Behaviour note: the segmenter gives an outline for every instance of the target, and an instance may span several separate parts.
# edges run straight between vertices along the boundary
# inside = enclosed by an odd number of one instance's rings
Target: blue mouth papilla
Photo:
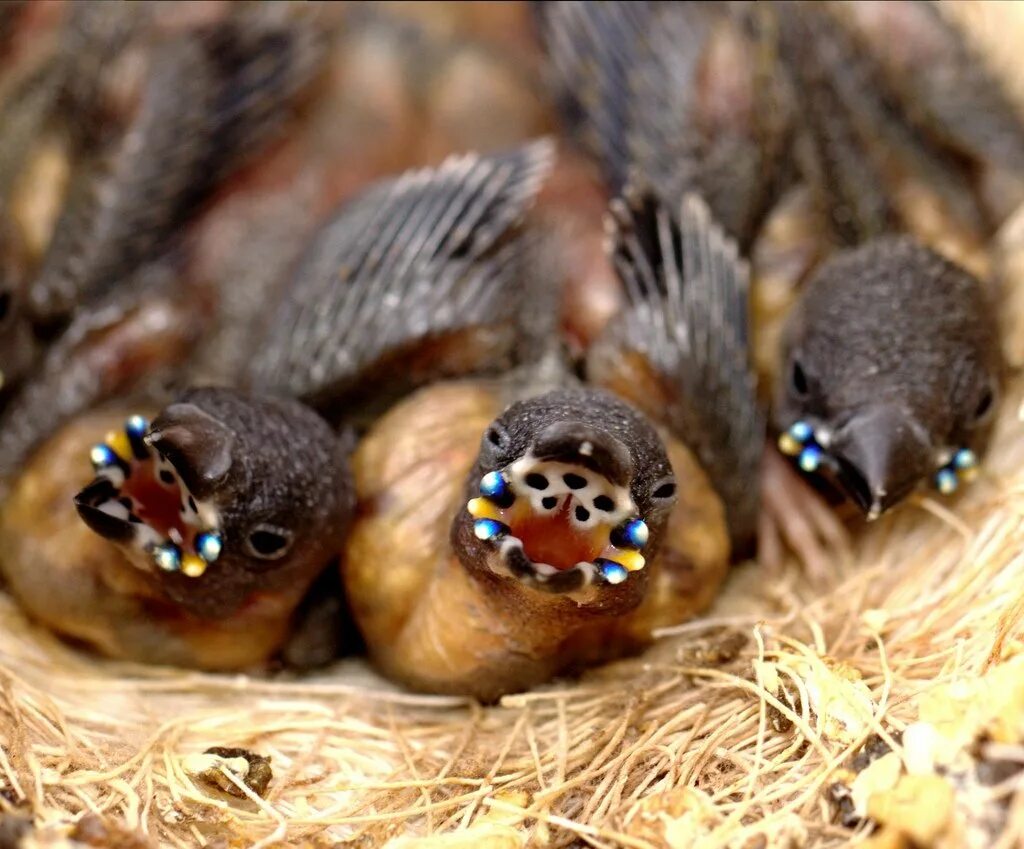
[[[961,481],[966,482],[973,480],[977,474],[977,458],[973,451],[967,448],[961,448],[954,453],[948,462],[941,466],[936,473],[934,480],[935,487],[944,495],[951,494],[957,490]]]
[[[506,471],[500,470],[488,472],[481,477],[478,487],[479,496],[469,499],[467,510],[473,518],[473,534],[482,541],[496,543],[510,537],[528,546],[536,543],[524,543],[515,532],[516,522],[529,522],[531,516],[545,516],[559,509],[568,510],[560,499],[577,496],[586,486],[586,480],[573,472],[549,469],[544,472],[522,473],[523,481],[518,486],[526,486],[530,491],[525,494],[519,492]],[[606,530],[607,536],[600,554],[581,557],[576,566],[588,565],[590,575],[600,578],[609,584],[623,583],[629,573],[643,568],[645,560],[640,551],[648,544],[650,533],[647,524],[638,516],[622,518]],[[604,510],[608,514],[612,513],[616,500],[606,493],[599,505],[597,496],[592,497],[593,509],[578,505],[567,521],[566,532],[587,534],[587,530],[575,529],[570,525],[572,521],[591,522],[596,511]],[[549,580],[546,570],[571,571],[567,565],[554,566],[542,556],[538,566]],[[553,493],[553,483],[564,481],[570,491]],[[533,503],[539,491],[546,496],[539,507]],[[506,558],[512,555],[512,548],[502,552]],[[520,505],[519,495],[524,495],[525,501]],[[527,555],[526,562],[534,562]],[[549,506],[547,500],[556,502]]]
[[[816,439],[810,423],[801,420],[796,422],[778,437],[778,447],[785,455],[796,457],[798,464],[803,471],[809,473],[815,472],[824,464],[832,464],[832,459]],[[936,489],[944,495],[952,494],[958,489],[961,482],[969,482],[977,476],[978,458],[970,448],[960,448],[952,453],[947,461],[941,464],[934,476],[933,483]]]
[[[803,471],[810,474],[816,472],[829,457],[815,437],[813,429],[808,422],[801,420],[796,422],[778,437],[778,446],[782,453],[788,456],[797,457],[798,464]]]

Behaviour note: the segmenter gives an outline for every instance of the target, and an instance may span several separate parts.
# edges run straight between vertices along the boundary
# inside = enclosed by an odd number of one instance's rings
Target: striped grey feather
[[[632,163],[629,135],[634,113],[630,79],[641,58],[647,51],[646,44],[660,4],[653,2],[617,2],[595,3],[578,0],[556,0],[534,4],[563,104],[579,140],[598,161],[613,192],[621,191],[627,181]]]
[[[692,120],[698,84],[698,66],[711,24],[707,11],[687,2],[666,8],[634,48],[635,59],[628,77],[630,100],[633,104],[627,136],[627,143],[631,170],[640,173],[647,184],[657,189],[665,199],[680,197],[684,191],[700,184],[701,138]]]
[[[782,176],[779,161],[789,125],[783,95],[771,72],[775,44],[767,29],[747,22],[741,10],[728,4],[684,2],[585,2],[567,0],[536,5],[555,83],[568,119],[583,146],[598,160],[613,195],[621,193],[629,182],[640,179],[669,203],[689,191],[699,192],[709,203],[718,221],[748,249],[777,192]],[[746,42],[753,82],[754,112],[746,129],[708,128],[699,99],[701,89],[710,87],[701,77],[712,39],[718,27],[727,27]]]
[[[749,347],[749,271],[736,246],[713,219],[704,201],[694,194],[685,196],[677,216],[652,198],[635,195],[613,203],[611,218],[611,257],[627,294],[629,311],[599,344],[607,357],[609,350],[632,350],[642,354],[669,384],[671,400],[664,414],[665,424],[694,451],[725,504],[731,535],[736,545],[750,540],[755,530],[759,500],[758,480],[765,425],[757,400]]]
[[[278,20],[258,9],[232,17],[211,27],[183,34],[157,47],[137,114],[113,150],[76,179],[29,299],[34,315],[42,323],[61,323],[81,301],[103,296],[130,276],[143,263],[157,256],[181,225],[212,193],[219,181],[241,165],[279,129],[292,99],[314,74],[322,55],[312,28],[304,20]]]
[[[319,398],[333,402],[384,355],[459,329],[516,322],[527,286],[521,278],[523,245],[520,223],[551,166],[553,146],[545,140],[507,154],[488,156],[470,154],[450,158],[437,168],[414,171],[379,185],[348,205],[318,233],[300,264],[283,303],[255,357],[251,374],[252,382],[262,390],[288,393],[315,403]]]

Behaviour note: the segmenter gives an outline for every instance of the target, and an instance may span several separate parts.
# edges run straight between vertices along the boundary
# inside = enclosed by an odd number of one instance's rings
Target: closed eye
[[[277,560],[284,556],[291,547],[292,535],[289,531],[275,526],[267,525],[259,525],[251,529],[246,540],[246,547],[250,555],[261,560]]]
[[[800,397],[806,397],[809,392],[809,383],[803,367],[799,360],[795,359],[792,361],[790,380],[793,391]]]
[[[974,418],[975,422],[979,422],[985,419],[992,410],[995,402],[995,395],[992,389],[988,387],[985,391],[978,402],[974,412]]]
[[[657,483],[651,493],[652,498],[663,501],[674,498],[676,493],[676,484],[674,478],[667,478]]]

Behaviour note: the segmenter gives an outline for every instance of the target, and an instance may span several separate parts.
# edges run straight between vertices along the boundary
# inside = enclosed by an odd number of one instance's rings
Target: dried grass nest
[[[29,623],[7,597],[0,596],[0,805],[0,845],[33,821],[20,846],[343,846],[400,849],[564,847],[828,847],[864,840],[878,847],[1010,847],[1024,844],[1024,395],[1024,376],[1012,377],[983,477],[953,503],[925,496],[856,535],[853,560],[840,567],[825,592],[811,590],[796,567],[769,576],[752,564],[738,569],[710,615],[666,634],[642,657],[597,669],[580,681],[557,683],[486,708],[459,699],[415,696],[395,690],[354,660],[307,681],[199,674],[99,661],[64,644]],[[1024,264],[1013,254],[1009,262],[1007,345],[1018,367],[1024,359]],[[1003,233],[1006,245],[1024,244],[1024,210]]]

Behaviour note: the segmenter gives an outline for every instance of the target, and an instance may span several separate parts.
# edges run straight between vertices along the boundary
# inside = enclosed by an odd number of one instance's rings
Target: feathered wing
[[[324,57],[317,30],[308,22],[253,9],[214,24],[178,35],[155,47],[138,109],[123,137],[75,179],[29,298],[36,320],[58,325],[69,317],[80,303],[104,297],[147,261],[158,258],[192,214],[205,202],[223,179],[251,159],[280,130],[296,97],[314,77]]]
[[[922,180],[936,194],[941,206],[963,226],[973,231],[984,231],[984,220],[963,157],[951,147],[937,141],[913,123],[926,107],[917,103],[901,106],[899,92],[906,84],[894,86],[887,80],[884,65],[873,54],[869,44],[849,31],[840,13],[833,12],[829,5],[809,4],[782,4],[778,15],[780,40],[804,119],[805,136],[813,156],[803,163],[810,183],[830,211],[833,232],[841,242],[852,245],[905,227],[896,187],[901,174]],[[948,90],[962,91],[959,78],[951,75]]]
[[[553,147],[546,139],[498,156],[469,154],[450,158],[437,168],[414,171],[378,185],[348,205],[319,232],[300,263],[284,300],[254,358],[250,380],[259,389],[296,395],[322,409],[346,405],[361,388],[378,397],[434,379],[506,368],[515,357],[519,334],[517,326],[528,287],[523,277],[527,244],[523,219],[552,165]]]
[[[664,200],[672,200],[691,190],[705,197],[721,224],[746,247],[751,243],[763,218],[787,176],[782,162],[790,133],[788,100],[774,73],[776,44],[762,12],[745,15],[726,4],[685,2],[587,2],[564,0],[536,5],[536,13],[565,115],[578,140],[599,163],[613,196],[638,177]],[[738,120],[723,120],[721,111],[743,111],[724,106],[729,86],[708,80],[717,73],[722,44],[742,51],[745,65],[734,72],[751,87],[751,114]]]
[[[750,363],[748,299],[749,272],[736,247],[711,216],[706,204],[695,194],[686,195],[677,213],[652,198],[651,193],[631,193],[613,203],[610,218],[610,254],[627,296],[627,312],[607,329],[588,357],[588,377],[630,400],[666,427],[693,450],[725,504],[733,544],[749,543],[755,531],[759,499],[758,480],[765,425],[757,400],[755,380]]]
[[[534,3],[534,9],[550,60],[563,111],[579,141],[597,160],[612,191],[617,193],[624,187],[633,163],[630,136],[634,109],[630,79],[646,46],[658,4],[654,2],[618,2],[594,3],[577,0]]]

